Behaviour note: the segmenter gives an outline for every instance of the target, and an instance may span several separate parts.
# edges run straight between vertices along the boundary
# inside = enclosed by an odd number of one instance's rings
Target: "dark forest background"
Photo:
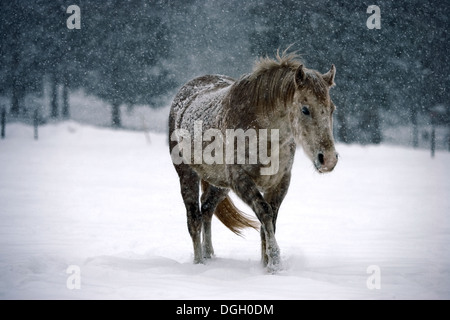
[[[80,88],[102,99],[111,106],[111,126],[122,127],[120,106],[146,105],[150,108],[168,107],[166,102],[185,81],[202,74],[219,73],[236,77],[249,72],[257,57],[266,55],[273,56],[278,48],[284,49],[289,46],[300,54],[308,67],[326,72],[334,62],[337,68],[336,85],[331,95],[338,108],[335,118],[336,136],[338,141],[348,143],[382,143],[384,129],[410,125],[412,145],[418,145],[418,125],[433,122],[449,127],[449,90],[450,80],[448,27],[450,14],[450,4],[448,0],[375,1],[371,3],[363,1],[294,0],[212,1],[189,0],[177,1],[162,0],[106,1],[83,0],[11,1],[0,2],[0,95],[10,119],[30,118],[35,110],[24,102],[27,95],[42,96],[45,84],[51,88],[50,113],[41,115],[45,119],[70,119],[70,93]],[[381,8],[381,29],[367,29],[366,22],[368,18],[367,7],[374,4]],[[81,29],[68,29],[66,23],[70,15],[65,11],[73,3],[81,8]],[[437,108],[441,110],[438,117],[430,115]]]

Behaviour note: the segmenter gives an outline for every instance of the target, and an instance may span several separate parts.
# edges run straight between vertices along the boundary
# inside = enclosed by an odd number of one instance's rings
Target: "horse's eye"
[[[308,107],[307,106],[303,106],[302,109],[302,113],[305,115],[310,115],[310,112]]]

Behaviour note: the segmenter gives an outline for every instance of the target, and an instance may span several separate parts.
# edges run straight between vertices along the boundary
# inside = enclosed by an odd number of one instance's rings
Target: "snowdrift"
[[[450,198],[449,152],[438,152],[433,160],[427,151],[381,146],[368,147],[337,145],[341,160],[332,174],[318,175],[300,149],[296,156],[291,187],[280,210],[277,227],[277,237],[282,253],[283,271],[275,275],[268,274],[260,264],[259,234],[253,230],[246,232],[244,238],[237,237],[214,219],[213,224],[213,240],[216,257],[205,265],[192,265],[193,252],[176,174],[172,166],[165,135],[93,128],[73,121],[41,127],[38,141],[33,141],[33,128],[19,124],[8,124],[6,140],[0,140],[0,299],[225,299],[435,299],[450,299]],[[236,204],[248,214],[252,211],[236,198]]]

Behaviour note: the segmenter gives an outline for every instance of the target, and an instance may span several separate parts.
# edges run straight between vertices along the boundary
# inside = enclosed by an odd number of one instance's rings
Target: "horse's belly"
[[[221,164],[207,165],[208,164],[196,165],[195,164],[190,166],[198,174],[200,178],[206,181],[215,186],[223,188],[231,188],[227,177],[225,165]]]

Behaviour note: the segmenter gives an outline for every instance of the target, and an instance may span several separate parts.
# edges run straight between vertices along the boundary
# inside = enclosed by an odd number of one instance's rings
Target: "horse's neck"
[[[266,115],[262,115],[257,117],[256,121],[259,129],[274,129],[278,130],[279,134],[279,140],[280,146],[290,143],[297,133],[297,131],[292,120],[293,118],[293,112],[289,111],[294,107],[292,105],[288,105],[288,111],[286,111],[284,104],[276,108],[271,112]]]
[[[230,103],[229,97],[226,97],[224,103],[220,109],[217,119],[221,119],[220,126],[223,129],[235,129],[239,128],[245,130],[250,128],[257,129],[275,129],[279,130],[279,134],[280,144],[291,142],[297,132],[293,128],[293,107],[292,103],[285,104],[284,101],[279,101],[275,108],[266,112],[248,105],[248,102],[242,102],[235,104]]]
[[[286,143],[290,143],[297,133],[297,131],[292,120],[292,115],[288,112],[279,112],[279,116],[270,118],[271,123],[270,128],[279,128],[279,132],[280,146]],[[294,106],[289,106],[290,109]]]

